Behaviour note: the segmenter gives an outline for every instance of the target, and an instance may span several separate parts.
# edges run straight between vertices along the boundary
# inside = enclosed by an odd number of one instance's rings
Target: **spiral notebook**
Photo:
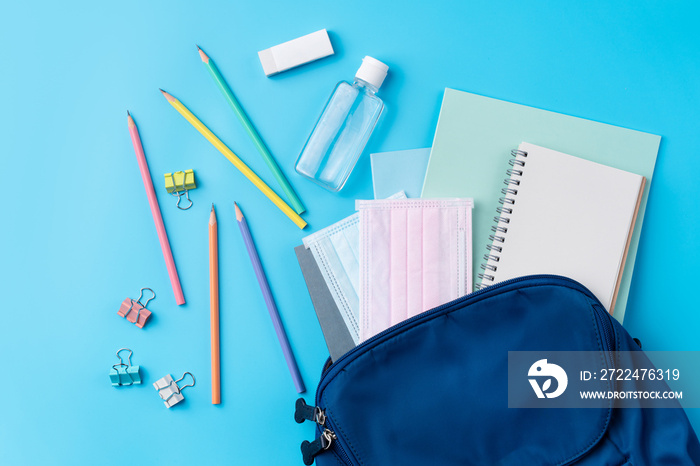
[[[480,287],[528,274],[557,274],[575,279],[590,289],[608,311],[612,313],[631,237],[645,184],[645,177],[532,144],[522,143],[512,154],[509,166],[504,163],[505,181],[493,227],[482,268]]]
[[[476,251],[483,251],[487,244],[500,190],[503,186],[503,158],[524,141],[644,176],[646,183],[620,284],[614,315],[619,322],[623,322],[644,218],[646,200],[652,183],[655,163],[661,140],[660,136],[497,99],[447,88],[444,95],[422,194],[423,198],[456,197],[473,197],[475,205],[473,216],[473,243]],[[479,261],[474,261],[474,278],[479,273]]]

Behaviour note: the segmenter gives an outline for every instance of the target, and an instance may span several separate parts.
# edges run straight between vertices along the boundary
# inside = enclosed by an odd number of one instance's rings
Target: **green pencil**
[[[198,45],[197,47],[201,58],[221,91],[232,108],[248,134],[252,140],[280,185],[288,199],[293,209],[299,214],[305,211],[304,207],[257,132],[214,63],[204,52]]]

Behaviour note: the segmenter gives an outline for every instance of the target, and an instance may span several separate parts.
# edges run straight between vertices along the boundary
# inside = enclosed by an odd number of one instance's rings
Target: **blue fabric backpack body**
[[[631,337],[607,312],[591,292],[577,282],[561,277],[540,275],[510,280],[484,289],[411,318],[368,340],[325,367],[316,393],[315,406],[307,406],[303,399],[297,400],[296,421],[316,421],[316,440],[301,444],[305,464],[332,465],[613,465],[700,465],[700,444],[680,404],[673,408],[618,408],[613,401],[600,408],[508,408],[508,351],[578,351],[599,354],[601,367],[614,366],[614,352],[641,351]]]

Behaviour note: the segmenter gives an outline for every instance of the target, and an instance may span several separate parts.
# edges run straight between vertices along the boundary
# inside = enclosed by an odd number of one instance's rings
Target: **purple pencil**
[[[283,326],[266,277],[264,273],[260,259],[256,249],[246,220],[237,204],[234,202],[236,216],[243,239],[253,267],[273,324],[296,389],[299,394],[305,392],[305,386],[302,379],[295,359]]]

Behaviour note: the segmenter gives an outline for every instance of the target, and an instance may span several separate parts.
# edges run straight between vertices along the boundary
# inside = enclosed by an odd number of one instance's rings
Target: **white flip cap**
[[[377,88],[380,88],[387,74],[389,67],[385,64],[369,56],[365,56],[361,66],[356,73],[355,78],[360,79],[372,85]]]

